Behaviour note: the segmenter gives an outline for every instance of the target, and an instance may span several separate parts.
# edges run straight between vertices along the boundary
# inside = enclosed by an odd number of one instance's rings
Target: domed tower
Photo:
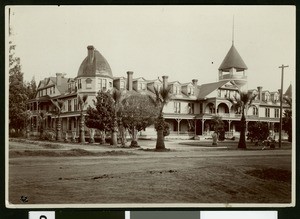
[[[109,64],[106,59],[102,56],[100,52],[95,49],[94,46],[91,45],[87,47],[88,53],[87,57],[83,60],[79,68],[77,76],[78,88],[78,92],[96,92],[96,93],[100,90],[111,90],[113,87],[113,77],[111,69]]]
[[[246,71],[248,69],[246,65],[236,49],[233,43],[230,49],[225,57],[218,70],[219,70],[219,81],[230,81],[234,84],[235,84],[239,87],[240,87],[244,86],[247,82],[247,78]]]

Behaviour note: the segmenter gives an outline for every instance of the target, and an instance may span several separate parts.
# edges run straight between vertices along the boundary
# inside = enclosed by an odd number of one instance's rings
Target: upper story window
[[[81,89],[82,87],[81,79],[78,79],[78,89]]]
[[[258,108],[255,106],[253,106],[253,115],[256,115],[257,117],[258,113]]]
[[[76,99],[75,97],[74,102],[74,111],[77,111],[78,109],[77,97]]]
[[[270,95],[267,91],[265,94],[265,101],[268,102],[270,101]]]
[[[92,79],[88,78],[86,80],[86,89],[91,89],[92,87]]]
[[[55,94],[55,86],[52,87],[53,91],[53,94]]]
[[[279,118],[279,111],[280,113],[279,109],[275,109],[274,112],[274,116],[275,118]]]
[[[112,82],[109,82],[109,87],[112,88]]]
[[[174,102],[174,113],[180,113],[181,103],[179,102]]]
[[[106,90],[107,88],[107,79],[98,78],[98,89],[101,90]]]
[[[217,92],[218,93],[218,97],[221,97],[221,90],[219,88]]]
[[[189,103],[188,106],[188,113],[190,114],[194,114],[194,103]]]
[[[68,111],[71,111],[71,100],[68,100]]]
[[[68,85],[68,92],[70,93],[72,89],[72,86],[70,82]]]
[[[279,99],[279,97],[278,93],[275,93],[274,96],[274,100],[275,104]]]
[[[265,108],[265,117],[270,117],[270,108]]]
[[[174,89],[174,94],[180,94],[181,90],[180,92],[180,86],[174,86],[173,91]]]
[[[194,95],[194,88],[190,86],[189,88],[188,86],[188,94],[190,95]]]
[[[120,89],[125,89],[125,81],[120,81]]]

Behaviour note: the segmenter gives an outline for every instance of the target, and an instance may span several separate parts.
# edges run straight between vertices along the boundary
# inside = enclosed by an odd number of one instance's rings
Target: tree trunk
[[[85,139],[84,126],[84,117],[85,116],[81,115],[80,120],[80,141],[81,143],[85,143]]]
[[[90,138],[89,143],[94,143],[94,139],[95,129],[91,128],[90,131]]]
[[[111,135],[111,145],[116,146],[117,146],[117,137],[118,125],[116,119],[114,122],[113,129]]]
[[[243,110],[241,120],[241,124],[240,137],[238,145],[238,148],[245,149],[246,149],[246,142],[245,133],[246,125],[246,121],[244,113],[244,112]]]
[[[59,141],[60,141],[62,137],[61,130],[61,121],[60,117],[57,118],[56,133],[56,140]]]
[[[121,139],[121,145],[124,146],[125,146],[126,140],[125,129],[123,125],[120,125],[119,127]]]
[[[137,131],[134,125],[133,127],[132,134],[132,138],[131,145],[129,146],[134,147],[138,147],[137,138]]]
[[[164,129],[160,129],[158,130],[157,131],[157,136],[156,149],[158,150],[165,149],[164,139],[163,130]]]
[[[100,144],[105,144],[106,142],[105,137],[106,139],[105,131],[101,131],[100,134],[101,135],[101,139]]]

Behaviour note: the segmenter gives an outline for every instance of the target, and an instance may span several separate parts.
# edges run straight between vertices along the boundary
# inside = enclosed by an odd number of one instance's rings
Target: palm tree
[[[245,135],[246,129],[246,123],[245,110],[249,110],[248,109],[252,104],[253,100],[255,99],[256,95],[250,94],[252,93],[245,92],[238,90],[238,95],[236,95],[232,98],[228,99],[233,105],[234,108],[238,114],[241,114],[240,129],[240,137],[238,145],[238,148],[245,149],[246,149],[246,139]]]
[[[79,94],[78,97],[78,104],[80,112],[80,136],[79,140],[82,144],[83,143],[85,142],[84,125],[84,113],[83,115],[84,108],[87,103],[86,100],[87,102],[88,95],[83,95],[82,98]]]
[[[56,140],[59,141],[60,141],[62,136],[61,135],[61,121],[60,114],[61,114],[64,102],[63,100],[51,100],[52,103],[55,107],[55,111],[53,113],[57,115],[56,130]]]
[[[118,123],[118,113],[121,108],[122,97],[122,93],[118,90],[114,89],[112,92],[112,96],[114,103],[114,108],[113,106],[114,112],[113,123],[112,128],[111,145],[117,146],[117,141]]]
[[[40,111],[38,115],[38,119],[40,123],[40,138],[44,137],[43,136],[44,128],[44,122],[46,118],[46,112],[44,111]]]
[[[150,100],[158,107],[159,113],[157,120],[156,131],[157,129],[157,134],[156,149],[158,150],[165,149],[164,138],[164,129],[165,125],[164,124],[165,122],[163,116],[163,109],[165,105],[169,102],[171,98],[170,87],[164,87],[159,90],[155,87],[154,89],[155,93],[155,97],[149,96]]]

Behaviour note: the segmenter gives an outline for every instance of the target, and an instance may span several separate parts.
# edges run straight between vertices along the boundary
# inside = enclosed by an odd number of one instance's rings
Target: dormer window
[[[270,101],[270,95],[267,91],[265,94],[265,101],[268,102]]]
[[[274,101],[275,103],[279,100],[279,96],[276,92],[274,95]]]
[[[194,88],[192,87],[188,87],[188,95],[194,95]]]
[[[88,78],[86,80],[86,89],[91,89],[92,87],[92,79]]]
[[[120,81],[120,89],[125,89],[125,81]]]
[[[180,86],[174,86],[174,94],[180,94]]]

